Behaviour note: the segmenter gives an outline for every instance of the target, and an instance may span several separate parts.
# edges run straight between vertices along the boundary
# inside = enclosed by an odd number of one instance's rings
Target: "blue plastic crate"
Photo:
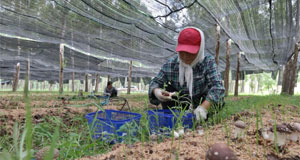
[[[142,116],[141,114],[123,111],[110,110],[106,110],[104,111],[99,111],[96,119],[93,126],[92,127],[93,122],[96,112],[88,113],[86,116],[90,128],[93,132],[93,137],[96,139],[101,138],[105,138],[107,139],[114,136],[123,136],[125,132],[120,132],[118,131],[120,127],[126,123],[133,122],[137,123],[138,126],[140,120]]]
[[[177,119],[171,111],[167,109],[163,110],[149,110],[147,111],[149,123],[150,130],[153,132],[161,132],[164,127],[169,128],[170,131],[173,128],[177,121]],[[184,113],[181,120],[182,120],[182,124],[184,128],[192,128],[193,126],[193,121],[194,115],[191,113]],[[177,110],[172,110],[178,117],[180,113],[178,110]]]

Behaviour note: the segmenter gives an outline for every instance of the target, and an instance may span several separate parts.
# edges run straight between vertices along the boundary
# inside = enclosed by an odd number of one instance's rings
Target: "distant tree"
[[[249,78],[250,76],[250,86],[251,92],[255,92],[254,88],[255,90],[255,75],[254,74],[250,74]]]
[[[274,81],[271,77],[271,74],[269,73],[265,73],[265,72],[261,74],[262,76],[262,81],[261,79],[262,85],[263,88],[268,90],[269,92],[271,87],[272,89],[272,86],[276,84],[275,79]]]
[[[257,92],[262,91],[263,84],[262,79],[262,74],[256,74],[257,81],[258,83],[257,88]]]

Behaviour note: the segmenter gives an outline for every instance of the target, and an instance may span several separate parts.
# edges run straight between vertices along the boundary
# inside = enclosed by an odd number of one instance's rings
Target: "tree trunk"
[[[128,79],[128,83],[127,94],[130,94],[131,88],[131,84],[132,76],[131,78],[132,74],[132,62],[131,60],[129,66]]]
[[[239,80],[239,74],[240,60],[240,52],[238,52],[237,55],[237,67],[236,72],[235,85],[235,89],[234,96],[238,96],[238,92]]]
[[[49,91],[52,91],[53,84],[51,83],[49,86]]]
[[[256,74],[257,78],[257,82],[256,80],[257,84],[257,93],[259,93],[261,87],[260,84],[261,78],[259,74]]]
[[[99,74],[96,74],[96,80],[95,84],[96,82],[95,87],[95,93],[99,92],[98,91],[99,79]]]
[[[29,58],[27,59],[27,66],[26,66],[26,75],[25,75],[25,78],[27,77],[28,78],[28,82],[27,82],[28,83],[28,90],[30,90],[29,83],[30,82],[30,59]],[[25,79],[25,83],[26,83],[26,79]],[[26,85],[26,84],[25,85]]]
[[[45,88],[45,84],[46,86],[45,81],[43,81],[42,84],[42,89],[44,92]]]
[[[63,92],[63,71],[64,65],[63,67],[64,63],[64,45],[62,44],[60,44],[60,63],[59,78],[59,93],[62,94]]]
[[[224,82],[225,92],[225,96],[228,96],[229,84],[229,78],[230,62],[230,52],[231,44],[231,40],[229,40],[231,39],[227,40],[226,47],[226,65],[224,77]]]
[[[14,79],[12,89],[13,87],[13,92],[17,91],[19,79],[20,71],[20,63],[17,63],[16,67],[16,71],[15,78]]]
[[[71,81],[72,85],[71,83],[72,87],[72,92],[75,92],[75,86],[74,82],[75,76],[75,72],[72,72],[72,83]],[[74,57],[70,58],[72,59],[72,67],[74,70]],[[73,33],[72,31],[72,35],[73,37]]]
[[[240,91],[242,92],[240,93],[244,93],[245,91],[245,80],[242,80],[241,89]]]
[[[72,74],[72,85],[71,83],[72,87],[72,92],[75,92],[75,82],[74,81],[75,77],[75,73],[73,71]]]
[[[284,68],[283,76],[282,85],[282,89],[281,93],[282,95],[285,94],[289,94],[289,91],[291,83],[292,70],[293,66],[293,62],[292,57],[287,63]]]
[[[219,54],[220,40],[220,27],[217,23],[216,30],[216,47],[215,60],[217,65],[219,65]]]
[[[34,85],[33,81],[30,81],[29,79],[30,85],[30,86],[29,90],[33,90],[34,89]]]
[[[294,88],[297,81],[296,82],[297,66],[298,59],[299,47],[297,43],[295,46],[295,48],[293,58],[293,63],[291,69],[291,79],[289,89],[289,95],[294,95]]]
[[[85,92],[88,92],[88,74],[86,74],[85,77]]]

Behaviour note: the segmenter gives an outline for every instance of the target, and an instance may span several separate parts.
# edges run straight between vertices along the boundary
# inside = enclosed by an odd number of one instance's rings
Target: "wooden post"
[[[96,74],[96,80],[95,84],[96,82],[95,87],[95,93],[99,92],[98,91],[99,86],[98,88],[99,82],[99,74]]]
[[[224,82],[225,92],[225,96],[228,96],[229,84],[229,78],[230,62],[230,53],[231,43],[231,39],[228,39],[226,45],[226,65],[224,77]]]
[[[28,57],[27,62],[26,71],[26,75],[24,75],[28,77],[28,84],[29,86],[30,76],[30,60]]]
[[[241,88],[240,92],[244,93],[245,91],[245,80],[242,80]]]
[[[33,90],[34,89],[34,85],[33,81],[30,81],[29,79],[30,85],[30,86],[29,90]]]
[[[131,78],[132,74],[132,62],[131,60],[129,66],[128,79],[128,83],[127,94],[130,94],[131,87],[131,83],[132,77]]]
[[[68,82],[66,86],[67,86],[67,90],[69,93],[69,88],[70,90],[69,86],[70,88],[69,79]]]
[[[59,78],[59,93],[62,94],[63,92],[63,76],[64,60],[64,45],[62,44],[60,44],[60,63]]]
[[[75,86],[74,82],[75,76],[75,72],[72,72],[72,83],[71,81],[72,85],[71,83],[72,87],[72,92],[75,92]],[[74,70],[74,57],[72,57],[72,66]]]
[[[76,73],[72,72],[72,85],[71,83],[72,87],[72,92],[75,92],[75,83],[74,85],[75,81],[74,83],[75,75],[75,74]]]
[[[39,84],[38,80],[35,80],[35,90],[38,91],[39,89]]]
[[[16,72],[15,77],[13,83],[13,87],[12,85],[13,89],[13,92],[17,91],[19,78],[20,72],[20,63],[17,63],[16,68]]]
[[[53,84],[51,84],[53,83],[49,84],[49,91],[52,91],[52,88]]]
[[[238,96],[238,92],[239,80],[239,74],[240,60],[240,52],[238,52],[237,55],[237,67],[236,72],[235,85],[235,89],[234,96]]]
[[[88,74],[86,74],[85,77],[85,92],[88,92]]]
[[[41,85],[42,89],[43,92],[45,89],[45,87],[46,85],[44,80],[42,83],[42,87]]]
[[[293,61],[291,69],[291,77],[289,89],[289,95],[294,95],[294,89],[296,82],[297,66],[298,59],[299,47],[297,43],[295,46],[295,48],[293,57]]]
[[[219,65],[219,55],[220,41],[220,27],[217,23],[216,30],[216,39],[217,43],[216,41],[216,47],[215,60],[217,65]]]

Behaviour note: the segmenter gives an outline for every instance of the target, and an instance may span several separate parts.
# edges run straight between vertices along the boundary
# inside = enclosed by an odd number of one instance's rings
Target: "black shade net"
[[[132,72],[134,77],[150,77],[156,75],[161,65],[170,57],[176,54],[175,50],[177,36],[180,30],[188,26],[196,26],[205,32],[205,49],[208,54],[215,55],[216,41],[216,24],[220,25],[221,29],[220,50],[220,62],[219,67],[220,71],[224,71],[225,65],[226,41],[232,38],[231,54],[230,58],[232,70],[236,70],[236,57],[238,52],[245,52],[241,57],[241,71],[255,72],[260,71],[276,71],[288,62],[293,53],[295,44],[299,42],[299,22],[300,0],[274,0],[270,1],[264,0],[142,0],[0,0],[0,79],[12,79],[15,72],[16,63],[21,63],[21,72],[20,77],[24,78],[27,58],[31,61],[30,78],[37,80],[48,80],[57,81],[59,76],[59,45],[64,44],[64,80],[72,79],[72,73],[75,72],[75,79],[84,79],[85,74],[96,75],[94,74],[107,75],[114,77],[124,77],[128,75],[129,61],[134,61],[134,66]]]

